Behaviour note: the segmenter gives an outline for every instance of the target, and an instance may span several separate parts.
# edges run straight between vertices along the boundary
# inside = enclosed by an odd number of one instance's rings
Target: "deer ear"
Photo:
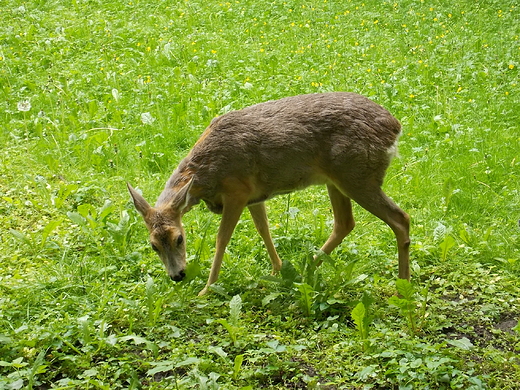
[[[128,182],[127,186],[131,196],[133,200],[133,202],[138,212],[144,217],[145,217],[147,213],[151,208],[151,207],[143,197],[143,196],[136,191]]]
[[[174,196],[171,202],[171,206],[176,210],[180,211],[183,214],[188,211],[195,204],[199,201],[188,193],[192,186],[193,182],[193,178],[191,178],[188,183],[185,184]]]

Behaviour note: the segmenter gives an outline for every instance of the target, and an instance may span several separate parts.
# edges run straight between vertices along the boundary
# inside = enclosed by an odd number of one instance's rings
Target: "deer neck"
[[[186,168],[184,164],[181,163],[179,166],[172,174],[168,180],[155,205],[155,207],[163,207],[169,205],[174,197],[176,193],[191,181],[194,177],[194,173],[190,170]]]

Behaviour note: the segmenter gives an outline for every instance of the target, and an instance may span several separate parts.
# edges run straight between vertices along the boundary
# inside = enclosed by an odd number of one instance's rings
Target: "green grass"
[[[7,0],[0,5],[0,108],[1,133],[0,184],[0,389],[116,389],[120,388],[279,389],[516,389],[520,380],[518,320],[520,313],[520,186],[519,118],[520,10],[515,1],[395,2],[365,1],[263,2],[244,0],[230,2],[57,0],[24,2]],[[252,104],[295,94],[338,90],[361,93],[388,108],[403,124],[399,158],[391,164],[384,189],[412,218],[412,285],[396,285],[397,257],[393,234],[383,223],[356,206],[357,228],[320,268],[315,271],[310,256],[328,237],[332,220],[325,189],[314,188],[268,202],[273,237],[286,266],[277,280],[268,277],[270,262],[249,216],[245,212],[228,249],[218,285],[208,297],[197,298],[209,271],[219,217],[199,206],[184,217],[193,280],[177,284],[169,281],[158,259],[148,246],[145,228],[131,204],[125,183],[132,182],[153,202],[176,165],[214,116]]]

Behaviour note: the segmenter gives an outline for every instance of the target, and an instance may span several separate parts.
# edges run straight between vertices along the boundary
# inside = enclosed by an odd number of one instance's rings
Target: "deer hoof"
[[[204,286],[204,289],[199,292],[198,295],[199,297],[202,296],[206,295],[208,292],[209,290],[207,285],[205,288]]]

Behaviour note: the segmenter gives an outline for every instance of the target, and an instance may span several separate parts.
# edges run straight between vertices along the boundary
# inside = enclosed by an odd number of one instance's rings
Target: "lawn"
[[[43,0],[25,1],[7,0],[0,3],[0,234],[0,389],[518,389],[520,381],[520,130],[520,8],[514,0],[394,1],[260,1]],[[355,205],[356,230],[316,269],[313,256],[329,235],[333,220],[325,187],[315,187],[268,201],[271,230],[284,266],[279,276],[270,276],[270,261],[247,211],[243,216],[228,247],[219,281],[207,296],[197,297],[208,276],[219,218],[200,205],[184,216],[188,247],[189,277],[181,283],[172,283],[147,241],[147,231],[129,197],[126,181],[139,189],[152,204],[175,167],[215,116],[256,103],[292,95],[331,91],[357,92],[386,107],[404,126],[398,156],[389,169],[383,189],[412,217],[411,283],[397,280],[397,252],[394,235],[384,223]]]

